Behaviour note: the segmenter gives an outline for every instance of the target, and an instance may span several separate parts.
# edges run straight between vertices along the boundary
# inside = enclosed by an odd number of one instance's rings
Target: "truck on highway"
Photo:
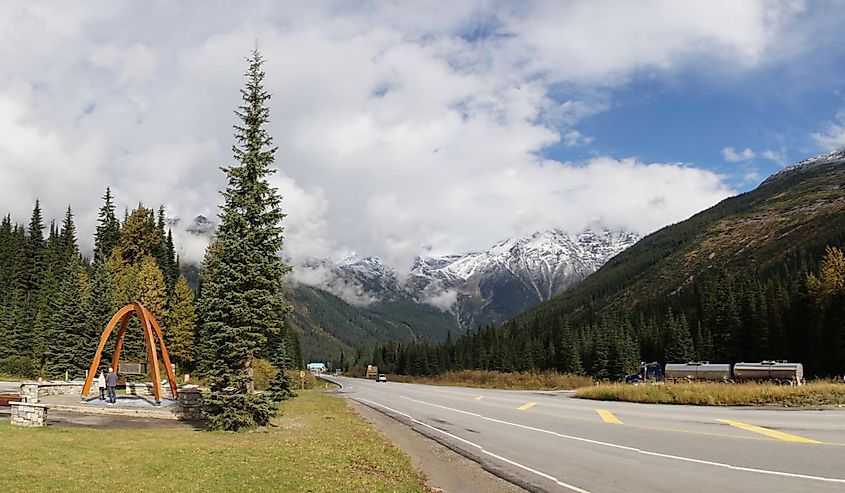
[[[376,379],[378,375],[378,367],[373,365],[368,365],[367,368],[366,374],[366,378],[371,379]]]
[[[625,376],[625,383],[636,384],[648,381],[711,381],[728,382],[767,381],[788,385],[800,385],[804,383],[803,367],[802,363],[791,363],[785,360],[765,360],[758,363],[739,362],[732,365],[728,363],[712,363],[705,361],[682,363],[669,363],[662,367],[657,363],[642,363],[636,374]]]

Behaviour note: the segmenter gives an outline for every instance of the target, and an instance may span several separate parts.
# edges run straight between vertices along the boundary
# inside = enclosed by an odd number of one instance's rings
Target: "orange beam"
[[[82,397],[87,396],[102,355],[102,351],[109,337],[115,326],[127,313],[131,313],[133,307],[128,305],[122,308],[115,314],[107,325],[102,335],[96,352],[88,373],[82,392]]]
[[[162,357],[165,367],[169,384],[171,389],[171,394],[173,398],[176,398],[178,394],[177,389],[176,376],[173,371],[170,359],[165,344],[162,330],[154,316],[144,307],[142,307],[148,318],[158,338],[160,344]]]

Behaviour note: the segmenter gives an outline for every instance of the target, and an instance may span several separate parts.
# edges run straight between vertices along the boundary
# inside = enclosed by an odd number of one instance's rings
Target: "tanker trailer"
[[[725,382],[731,379],[731,364],[710,363],[709,361],[703,361],[701,362],[689,362],[684,364],[676,363],[670,363],[665,365],[665,378],[668,380],[684,380],[691,381],[695,380],[716,381]]]
[[[779,383],[799,385],[803,385],[803,365],[800,363],[790,363],[784,360],[777,361],[769,360],[765,360],[759,363],[749,363],[741,362],[734,365],[733,373],[735,381],[774,381]]]

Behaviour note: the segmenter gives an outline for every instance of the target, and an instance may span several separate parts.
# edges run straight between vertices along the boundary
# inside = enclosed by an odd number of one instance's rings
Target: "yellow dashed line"
[[[731,426],[768,436],[777,439],[786,441],[817,444],[821,444],[822,442],[782,432],[777,431],[762,427],[735,421],[722,419],[717,419],[717,421],[725,423]]]
[[[483,396],[477,396],[473,398],[476,400],[482,400],[483,398]]]
[[[537,403],[535,402],[529,402],[517,408],[519,410],[526,410],[531,408],[537,405]]]
[[[596,409],[596,411],[605,423],[620,424],[624,423],[616,417],[611,411],[602,409]]]

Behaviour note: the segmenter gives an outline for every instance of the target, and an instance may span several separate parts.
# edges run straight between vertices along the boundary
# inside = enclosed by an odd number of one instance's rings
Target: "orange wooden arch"
[[[152,314],[140,302],[132,302],[120,309],[112,318],[106,327],[101,337],[99,345],[90,367],[82,392],[82,397],[87,396],[91,386],[102,356],[102,352],[109,337],[116,326],[120,323],[117,342],[111,364],[111,368],[117,373],[119,359],[123,346],[123,340],[129,321],[133,314],[137,315],[141,323],[149,363],[152,367],[152,373],[154,377],[153,390],[156,402],[161,402],[161,387],[159,379],[159,362],[155,343],[156,337],[160,344],[161,352],[172,396],[177,397],[176,377],[173,371],[160,326]]]

